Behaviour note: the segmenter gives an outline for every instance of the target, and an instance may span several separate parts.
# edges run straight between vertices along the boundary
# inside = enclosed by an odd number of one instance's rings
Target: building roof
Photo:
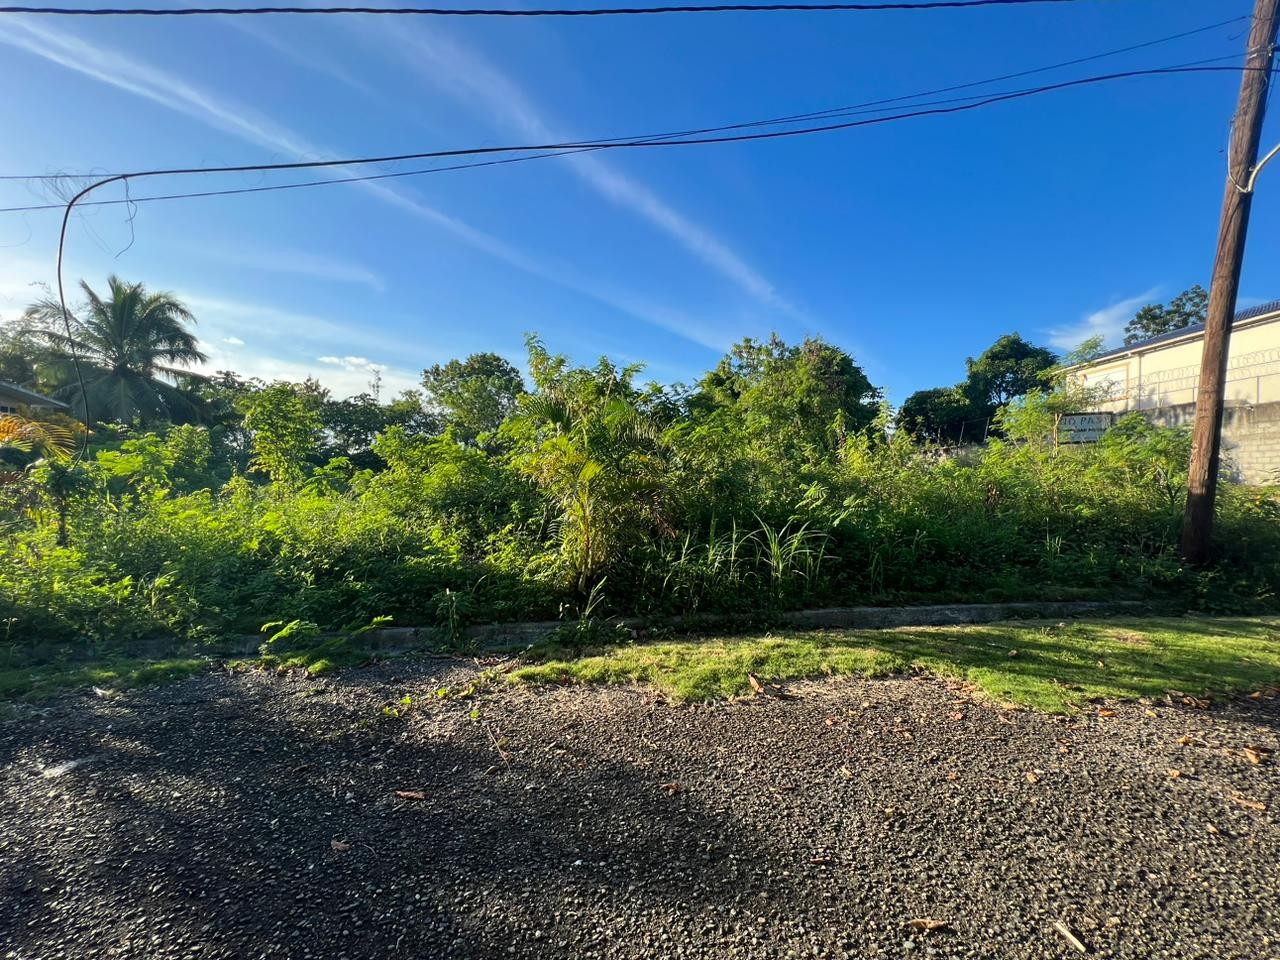
[[[48,407],[58,409],[70,409],[67,404],[22,387],[9,381],[0,380],[0,400],[24,406],[41,407]]]
[[[1186,338],[1191,339],[1203,333],[1204,323],[1198,323],[1183,327],[1173,331],[1117,348],[1099,355],[1076,366],[1090,366],[1104,360],[1144,350],[1162,343]],[[1270,314],[1280,314],[1280,300],[1275,300],[1239,311],[1233,317],[1232,326]]]

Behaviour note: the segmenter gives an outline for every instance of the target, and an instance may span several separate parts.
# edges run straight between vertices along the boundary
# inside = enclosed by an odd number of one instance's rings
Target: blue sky
[[[316,375],[340,394],[363,390],[375,365],[391,391],[412,385],[425,364],[492,349],[521,362],[525,330],[577,359],[643,360],[655,380],[692,380],[742,335],[822,336],[850,351],[898,403],[913,390],[961,379],[964,359],[1009,330],[1063,349],[1098,331],[1113,337],[1136,306],[1208,280],[1224,179],[1226,138],[1239,76],[1220,74],[1129,81],[1039,97],[958,115],[778,141],[585,155],[358,185],[141,205],[131,225],[120,206],[85,212],[70,231],[67,276],[101,284],[110,271],[179,293],[193,306],[214,367],[270,378]],[[1252,0],[1086,0],[1073,4],[916,13],[770,14],[501,21],[374,17],[81,20],[9,16],[0,35],[0,174],[283,161],[654,132],[817,110],[1011,72],[1160,37],[1250,12]],[[14,317],[52,275],[58,213],[0,214],[0,316]],[[1242,304],[1280,297],[1280,167],[1261,176],[1241,293]],[[1244,24],[991,89],[1239,54]],[[283,182],[257,174],[134,183],[133,195]],[[38,185],[0,183],[0,207],[44,200]],[[1264,146],[1280,139],[1280,122],[1273,113]]]

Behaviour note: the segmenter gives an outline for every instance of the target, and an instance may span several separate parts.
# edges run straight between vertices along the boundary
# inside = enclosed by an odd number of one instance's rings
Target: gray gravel
[[[464,690],[483,676],[475,665],[393,663],[328,679],[216,674],[111,698],[74,696],[0,720],[0,956],[7,958],[424,958],[1079,957],[1054,924],[1062,923],[1094,957],[1280,958],[1280,791],[1274,757],[1254,766],[1243,747],[1277,748],[1280,702],[1245,702],[1200,710],[1165,704],[1117,706],[1114,716],[1063,720],[982,706],[956,687],[924,678],[793,683],[781,694],[691,710],[635,689]],[[925,933],[909,923],[924,918],[948,921],[945,929]]]

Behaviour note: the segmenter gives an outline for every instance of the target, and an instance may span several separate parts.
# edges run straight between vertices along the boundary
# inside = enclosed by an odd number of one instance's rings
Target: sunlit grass
[[[701,701],[751,693],[748,672],[764,681],[842,675],[873,677],[919,670],[964,681],[995,702],[1053,712],[1071,712],[1091,700],[1161,696],[1170,689],[1198,695],[1253,690],[1280,682],[1280,618],[1136,618],[1065,623],[1023,622],[978,626],[805,632],[737,639],[694,639],[678,642],[622,645],[576,657],[559,650],[533,651],[539,661],[515,670],[510,677],[521,683],[649,684],[681,701]]]

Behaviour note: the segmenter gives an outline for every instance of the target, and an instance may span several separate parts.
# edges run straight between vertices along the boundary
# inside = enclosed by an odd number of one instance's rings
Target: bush
[[[1187,570],[1176,556],[1189,443],[1187,433],[1128,416],[1094,446],[1056,446],[1051,437],[1062,396],[1033,393],[1001,413],[1001,438],[959,457],[886,431],[859,371],[819,344],[796,353],[777,345],[742,350],[692,391],[636,386],[632,368],[575,368],[533,343],[534,388],[493,433],[427,436],[393,425],[373,440],[373,469],[356,470],[345,457],[315,466],[314,422],[293,436],[287,388],[272,388],[272,418],[250,417],[258,460],[275,480],[232,475],[236,464],[204,428],[182,427],[108,443],[77,468],[29,469],[0,497],[0,517],[10,532],[0,549],[0,616],[10,636],[104,643],[162,634],[197,640],[252,633],[265,621],[309,623],[328,634],[386,615],[401,623],[441,624],[456,637],[470,621],[551,617],[588,608],[603,615],[717,613],[760,618],[793,607],[832,604],[1093,598],[1151,598],[1216,610],[1274,605],[1280,568],[1280,495],[1223,484],[1219,512],[1219,562],[1210,570]]]

